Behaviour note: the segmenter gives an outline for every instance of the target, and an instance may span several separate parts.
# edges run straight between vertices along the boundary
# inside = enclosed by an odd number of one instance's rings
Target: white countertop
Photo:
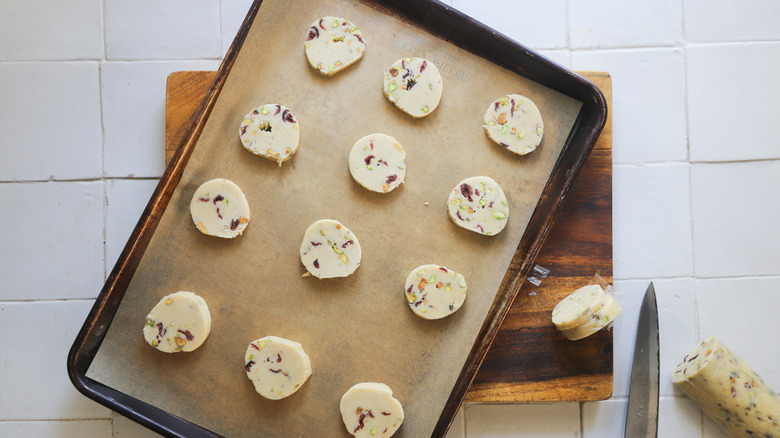
[[[614,327],[615,380],[613,398],[602,402],[484,405],[466,404],[447,437],[622,437],[638,305],[649,280],[655,281],[660,313],[661,361],[660,437],[725,437],[669,380],[672,367],[705,336],[717,336],[749,364],[773,387],[780,391],[780,232],[780,25],[780,3],[773,0],[742,2],[723,0],[547,0],[521,3],[513,0],[452,0],[456,8],[574,70],[608,71],[613,77],[614,285],[625,311]],[[126,438],[156,435],[78,394],[66,376],[65,355],[163,170],[165,79],[171,71],[216,69],[249,6],[250,0],[135,0],[43,0],[36,2],[4,2],[0,7],[0,180],[5,206],[0,216],[0,437]]]

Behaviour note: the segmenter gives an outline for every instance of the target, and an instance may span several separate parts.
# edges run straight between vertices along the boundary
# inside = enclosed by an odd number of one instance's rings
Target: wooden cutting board
[[[580,341],[568,341],[555,331],[550,319],[551,309],[562,299],[575,289],[588,283],[597,271],[607,282],[612,283],[612,167],[611,76],[603,72],[579,72],[598,86],[605,95],[610,111],[608,119],[600,138],[568,195],[537,259],[536,264],[549,269],[550,273],[539,286],[525,282],[504,321],[466,397],[467,402],[591,401],[610,398],[613,386],[613,339],[611,331],[602,331]],[[173,73],[168,76],[166,94],[166,133],[165,160],[167,164],[181,141],[216,72],[190,71]]]

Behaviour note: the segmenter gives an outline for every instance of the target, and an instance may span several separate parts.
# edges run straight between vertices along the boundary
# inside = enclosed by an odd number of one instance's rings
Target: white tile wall
[[[110,417],[110,411],[78,393],[68,378],[65,364],[68,351],[93,304],[91,300],[69,301],[0,302],[0,356],[2,360],[0,410],[0,421],[94,419]]]
[[[780,308],[780,240],[777,229],[780,164],[778,114],[780,63],[780,7],[776,1],[694,0],[599,0],[512,1],[446,0],[449,4],[568,68],[611,72],[613,80],[613,222],[615,287],[625,313],[614,323],[614,397],[603,402],[463,406],[447,438],[504,437],[622,437],[638,308],[649,280],[655,283],[660,312],[661,366],[660,437],[725,437],[669,380],[670,370],[701,338],[716,334],[778,390],[780,350],[768,348],[779,330],[773,310]],[[92,302],[102,285],[105,270],[110,270],[163,170],[165,79],[172,70],[216,70],[252,0],[127,1],[115,0],[40,1],[35,3],[7,2],[0,9],[0,178],[7,208],[1,210],[0,236],[0,437],[154,437],[158,435],[89,401],[74,390],[65,373],[65,355]]]

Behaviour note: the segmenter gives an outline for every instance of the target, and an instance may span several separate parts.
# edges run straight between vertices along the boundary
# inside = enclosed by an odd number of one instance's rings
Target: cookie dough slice
[[[298,122],[289,109],[279,104],[266,104],[252,110],[243,118],[239,130],[240,141],[247,150],[255,154],[277,162],[280,166],[285,161],[289,160],[298,149],[300,137],[300,130]]]
[[[384,73],[384,94],[386,98],[404,112],[416,118],[424,117],[432,113],[440,102],[443,87],[442,78],[437,67],[432,63],[424,59],[416,58],[403,58],[393,63]]]
[[[496,181],[486,176],[476,176],[465,179],[456,185],[450,193],[448,199],[447,204],[449,215],[453,222],[460,227],[485,235],[495,235],[504,229],[508,220],[509,210],[506,198],[503,191]]]
[[[544,128],[541,113],[533,101],[521,95],[515,94],[509,94],[498,99],[490,104],[485,114],[483,127],[486,133],[491,140],[518,155],[525,155],[535,150],[541,144]]]
[[[606,298],[603,306],[599,311],[595,313],[582,325],[569,329],[561,331],[561,334],[570,340],[578,340],[589,336],[597,332],[611,324],[622,312],[622,308],[612,295],[606,294]]]
[[[315,21],[308,30],[304,47],[308,62],[321,74],[331,76],[358,61],[363,55],[366,45],[361,32],[356,25],[342,17],[326,16]]]
[[[558,330],[568,330],[582,325],[592,318],[592,316],[603,308],[608,299],[607,295],[599,285],[595,284],[582,287],[573,292],[557,304],[552,312],[552,321]]]
[[[211,316],[207,304],[203,298],[191,292],[185,291],[180,291],[165,296],[156,304],[146,317],[146,322],[143,329],[143,334],[147,343],[158,350],[168,353],[189,352],[198,348],[207,338],[211,329]]]
[[[340,410],[344,424],[348,432],[357,438],[388,437],[392,436],[401,425],[404,419],[404,413],[401,403],[394,397],[391,389],[386,384],[371,382],[357,383],[347,391],[343,396],[340,403]]]
[[[464,276],[442,266],[433,264],[418,266],[408,275],[405,285],[405,294],[407,302],[414,313],[418,316],[425,319],[439,319],[451,315],[461,307],[466,297],[467,287]]]
[[[689,397],[731,437],[780,437],[780,396],[746,363],[716,338],[710,337],[699,344],[673,371],[672,382]]]
[[[306,231],[300,249],[301,261],[310,274],[319,278],[345,277],[350,275],[357,269],[360,264],[362,253],[361,247],[355,234],[349,229],[338,221],[329,219],[315,221]]]
[[[405,151],[395,138],[381,133],[364,136],[354,144],[349,155],[349,167],[352,177],[362,186],[374,192],[385,193],[392,191],[404,181],[406,168]]]
[[[238,185],[227,179],[219,178],[204,182],[196,191],[191,200],[190,210],[193,221],[197,227],[203,234],[226,238],[233,238],[241,234],[248,225],[250,218],[250,209],[245,196]]]
[[[268,399],[275,400],[282,399],[296,392],[307,380],[312,373],[311,360],[299,343],[276,336],[267,336],[251,342],[247,348],[245,356],[245,369],[248,377],[254,385],[256,391],[262,396]]]

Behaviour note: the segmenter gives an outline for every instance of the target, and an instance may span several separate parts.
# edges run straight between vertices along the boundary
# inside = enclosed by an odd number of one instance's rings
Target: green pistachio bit
[[[486,233],[484,234],[489,236],[493,234],[490,232],[484,232]]]
[[[465,288],[467,287],[465,281],[465,279],[461,277],[460,284],[459,282],[460,287]]]
[[[414,294],[407,294],[407,301],[410,303],[412,303],[416,301],[416,295]]]
[[[308,42],[305,43],[305,48],[308,48],[310,45],[310,43]]]
[[[342,254],[344,252],[339,249],[337,244],[335,243],[334,242],[331,246],[332,250],[338,254]]]
[[[421,310],[422,313],[427,313],[427,308],[423,307]]]
[[[427,113],[429,110],[427,106],[428,105],[424,106],[420,109],[424,112]]]
[[[334,28],[339,26],[339,22],[338,20],[334,20],[333,26]]]
[[[356,27],[354,27],[350,29],[350,32],[354,33],[353,34],[358,31],[358,28]]]
[[[432,284],[435,283],[436,277],[436,276],[434,273],[430,278],[428,282],[430,283],[428,284]]]
[[[492,214],[493,217],[498,220],[502,219],[506,219],[506,215],[502,212],[497,211],[493,211]]]
[[[405,170],[405,165],[399,165],[398,168],[403,170],[404,168]]]
[[[543,131],[544,130],[540,127],[537,127],[536,130],[537,135],[541,136]]]
[[[487,202],[485,199],[480,199],[479,203],[482,207],[486,206]]]
[[[518,134],[517,138],[520,139],[524,138],[525,137],[525,133],[522,131],[521,130]]]
[[[390,83],[388,86],[388,90],[391,91],[395,90],[397,87],[398,86],[394,83]]]
[[[433,87],[432,84],[429,83],[428,86],[431,91]]]
[[[333,38],[333,42],[343,42],[345,37],[342,35],[338,36]]]
[[[507,206],[507,202],[503,200],[501,202],[502,205]]]
[[[505,125],[502,125],[501,132],[502,135],[506,134],[507,130],[508,132],[509,126],[507,124],[503,124]]]
[[[260,113],[264,115],[270,114],[269,113],[270,111],[264,107],[263,106],[260,110]]]
[[[150,320],[152,319],[147,319],[146,322],[146,324],[150,326],[150,327],[154,327],[155,325],[154,321]]]
[[[223,203],[227,205],[229,202],[227,198],[224,198],[223,201]]]
[[[328,66],[328,69],[331,71],[335,70],[335,65],[332,64]]]
[[[366,166],[368,170],[373,170],[373,166],[372,165],[368,165]]]
[[[376,428],[372,428],[370,431],[371,436],[372,435],[376,435]]]

